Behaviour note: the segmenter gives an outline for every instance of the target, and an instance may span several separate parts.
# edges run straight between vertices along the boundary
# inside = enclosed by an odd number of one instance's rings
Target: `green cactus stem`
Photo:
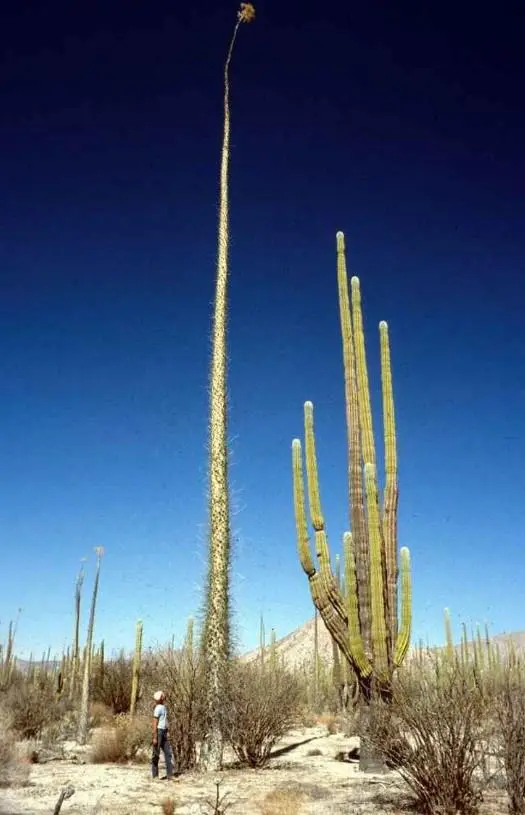
[[[316,557],[315,563],[310,549],[302,445],[298,438],[292,442],[293,489],[298,551],[301,565],[308,578],[312,599],[338,649],[357,678],[362,697],[367,701],[375,689],[388,698],[393,674],[404,660],[410,643],[411,621],[411,576],[409,551],[404,547],[398,551],[397,540],[398,493],[396,431],[389,336],[387,322],[379,323],[385,474],[385,484],[382,504],[380,498],[359,279],[352,276],[350,297],[347,277],[344,235],[340,231],[336,236],[337,256],[337,274],[343,358],[348,448],[349,510],[351,529],[343,535],[344,579],[334,576],[321,502],[314,428],[314,411],[312,402],[304,403],[304,428],[307,493]]]

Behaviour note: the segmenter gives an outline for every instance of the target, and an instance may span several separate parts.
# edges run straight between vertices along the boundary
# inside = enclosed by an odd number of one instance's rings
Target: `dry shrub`
[[[114,719],[114,714],[111,708],[104,704],[103,702],[95,701],[90,706],[90,727],[97,728],[111,725]]]
[[[228,740],[241,764],[256,767],[264,766],[268,762],[273,747],[297,721],[301,690],[297,678],[278,665],[266,668],[254,663],[232,665],[230,680],[230,697],[225,713],[225,730]]]
[[[276,789],[269,792],[262,801],[258,804],[262,815],[297,815],[301,812],[305,797],[304,793],[295,789]]]
[[[186,645],[178,650],[169,648],[147,658],[144,666],[143,677],[144,690],[140,708],[151,720],[154,705],[153,692],[161,688],[166,696],[166,704],[168,712],[169,740],[176,772],[181,773],[194,768],[197,763],[197,745],[204,739],[205,703],[203,666],[194,645]]]
[[[117,763],[126,763],[128,760],[125,743],[121,738],[122,733],[115,728],[105,727],[99,730],[94,736],[92,742],[90,758],[92,763],[96,764]]]
[[[394,683],[392,704],[376,702],[371,709],[369,740],[383,755],[390,766],[396,768],[412,790],[422,811],[431,815],[473,815],[478,812],[481,795],[477,773],[484,757],[480,749],[487,720],[487,698],[480,688],[479,678],[471,665],[462,665],[459,660],[436,655],[427,662],[405,667]]]
[[[8,689],[5,701],[10,714],[12,730],[22,739],[30,739],[39,738],[46,727],[60,719],[61,713],[52,679],[43,673],[33,681],[21,678]]]
[[[94,702],[98,702],[109,708],[116,714],[128,713],[130,709],[132,678],[132,660],[127,658],[122,651],[119,656],[104,663],[103,673],[95,676],[92,689],[92,698]]]
[[[327,730],[329,735],[333,735],[340,731],[340,723],[337,716],[332,713],[323,713],[317,717],[317,724],[321,726],[325,726]]]
[[[302,708],[298,716],[298,720],[301,727],[306,728],[311,728],[317,725],[317,717],[310,709],[306,708]]]
[[[175,801],[171,798],[167,798],[162,800],[161,807],[163,815],[174,815],[176,807]]]
[[[0,787],[5,787],[19,785],[26,783],[29,775],[29,761],[21,759],[18,754],[15,737],[13,733],[8,726],[8,717],[5,710],[0,710]]]
[[[151,744],[151,724],[148,717],[138,715],[131,717],[125,714],[115,717],[113,727],[104,727],[94,735],[91,753],[91,763],[126,763],[132,760],[136,760],[140,753]]]
[[[495,681],[494,707],[499,731],[498,735],[501,743],[503,764],[505,768],[507,794],[509,799],[508,807],[511,815],[525,815],[525,665],[511,656],[496,674]]]

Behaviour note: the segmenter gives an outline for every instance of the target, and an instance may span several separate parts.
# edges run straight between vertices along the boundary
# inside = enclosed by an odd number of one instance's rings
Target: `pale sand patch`
[[[227,768],[216,776],[221,779],[221,794],[228,792],[229,815],[261,815],[259,804],[270,790],[298,788],[305,793],[305,802],[300,811],[302,815],[401,815],[404,811],[404,787],[396,772],[380,776],[365,776],[359,772],[357,764],[336,761],[334,757],[339,751],[346,751],[357,743],[356,739],[338,735],[327,736],[324,726],[293,730],[278,746],[268,768],[261,770]],[[61,789],[69,783],[75,788],[75,795],[63,804],[61,815],[151,815],[162,812],[161,803],[164,798],[173,798],[177,806],[174,812],[183,815],[204,815],[213,811],[205,802],[215,798],[215,776],[207,776],[197,773],[185,774],[177,782],[150,781],[149,765],[107,765],[79,764],[72,756],[85,761],[86,750],[68,748],[66,760],[31,766],[29,787],[0,791],[0,815],[39,815],[52,813]],[[308,755],[312,751],[319,751],[321,755]],[[292,748],[279,754],[285,748]]]

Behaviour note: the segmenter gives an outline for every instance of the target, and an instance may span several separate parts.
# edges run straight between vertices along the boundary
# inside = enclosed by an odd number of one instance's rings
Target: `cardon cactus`
[[[388,328],[386,322],[380,322],[381,369],[385,457],[385,484],[382,505],[380,501],[361,305],[360,285],[357,276],[351,279],[351,302],[349,297],[343,232],[337,234],[337,270],[343,353],[348,444],[348,463],[351,530],[343,535],[344,563],[344,591],[333,573],[320,497],[314,429],[314,411],[312,402],[305,402],[304,409],[306,470],[310,514],[315,538],[316,566],[310,550],[306,508],[302,447],[299,439],[294,439],[292,446],[294,501],[300,562],[308,578],[313,601],[331,635],[356,675],[362,699],[368,703],[374,691],[388,697],[393,672],[402,662],[409,646],[411,625],[411,580],[409,551],[405,548],[400,549],[398,566],[397,531],[398,492],[396,434]],[[400,617],[398,619],[398,588],[399,572],[401,585]]]
[[[143,639],[143,624],[142,620],[138,620],[136,624],[135,635],[135,644],[132,671],[132,683],[130,703],[130,714],[131,716],[135,715],[137,702],[138,701],[141,672],[142,643]]]

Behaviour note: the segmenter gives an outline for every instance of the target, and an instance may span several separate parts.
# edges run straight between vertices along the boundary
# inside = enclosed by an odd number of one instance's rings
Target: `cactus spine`
[[[135,644],[132,673],[132,684],[130,704],[130,715],[133,716],[136,711],[136,706],[138,698],[141,667],[142,644],[143,634],[143,622],[139,619],[136,624]]]
[[[102,546],[95,549],[96,557],[96,570],[88,624],[86,644],[84,652],[84,667],[80,709],[77,733],[77,742],[83,746],[87,741],[90,687],[91,658],[92,654],[94,625],[95,613],[99,582],[101,561],[104,551]]]
[[[356,276],[351,279],[351,304],[349,296],[343,232],[337,233],[337,273],[343,356],[348,447],[348,472],[351,532],[345,532],[343,539],[344,563],[344,593],[333,572],[321,504],[314,430],[314,410],[311,401],[304,404],[305,452],[309,505],[318,565],[314,565],[309,543],[301,441],[295,438],[292,444],[292,461],[295,511],[299,556],[302,567],[308,577],[312,599],[332,637],[357,677],[362,698],[368,703],[374,690],[388,696],[393,671],[402,663],[409,645],[411,625],[411,583],[409,551],[405,548],[400,549],[401,597],[401,616],[398,622],[397,584],[399,575],[397,547],[397,516],[398,496],[396,434],[388,328],[385,322],[380,322],[381,370],[385,457],[385,485],[382,507],[380,502],[362,314],[360,284]]]
[[[227,667],[230,655],[229,609],[230,577],[230,524],[227,431],[227,350],[226,334],[228,305],[227,290],[229,264],[228,260],[229,238],[229,201],[228,197],[230,138],[230,103],[229,70],[233,50],[240,24],[253,20],[254,10],[251,4],[241,3],[224,66],[224,123],[220,178],[217,272],[212,339],[212,358],[210,382],[209,511],[210,522],[208,578],[204,632],[204,652],[207,664],[206,676],[207,734],[201,753],[201,764],[204,769],[215,771],[222,766],[223,742],[221,719]]]

